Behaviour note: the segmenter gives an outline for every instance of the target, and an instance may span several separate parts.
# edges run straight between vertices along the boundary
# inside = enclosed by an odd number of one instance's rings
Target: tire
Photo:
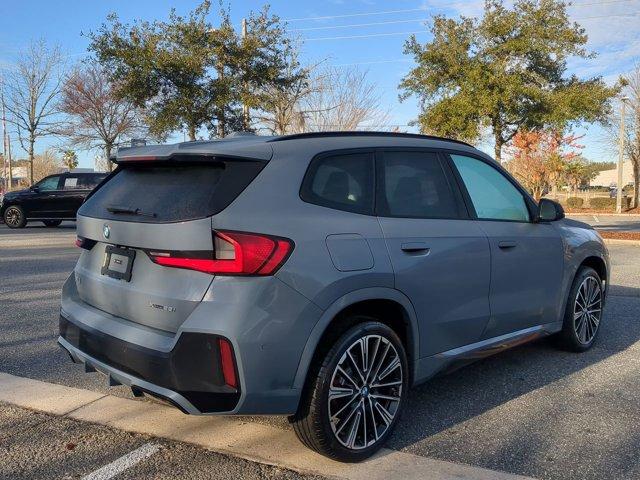
[[[329,345],[327,352],[317,359],[320,366],[310,370],[298,413],[290,419],[299,440],[309,448],[332,459],[345,462],[357,462],[368,458],[381,448],[397,424],[406,399],[409,374],[405,349],[400,339],[392,329],[370,317],[356,317],[348,320],[360,322],[350,328]],[[368,368],[363,368],[362,354],[364,341],[368,347]],[[359,373],[355,370],[356,362],[360,362]],[[329,391],[333,390],[334,398],[329,400]],[[370,373],[378,382],[369,380]]]
[[[47,227],[51,227],[50,228],[54,227],[58,227],[62,222],[62,220],[43,220],[43,224]]]
[[[560,346],[568,351],[581,352],[589,350],[596,341],[600,329],[604,299],[602,288],[602,281],[597,272],[590,267],[581,267],[576,274],[569,293],[563,321],[563,327],[558,336]]]
[[[23,210],[20,206],[12,205],[7,208],[4,213],[3,218],[6,225],[10,228],[14,229],[21,228],[25,227],[27,220]]]

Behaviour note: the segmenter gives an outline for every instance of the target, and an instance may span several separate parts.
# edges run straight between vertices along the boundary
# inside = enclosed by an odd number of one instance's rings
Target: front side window
[[[479,219],[502,220],[529,222],[530,216],[523,195],[504,175],[495,168],[478,159],[461,155],[450,155],[466,187]]]
[[[56,175],[42,180],[36,184],[40,191],[50,191],[57,190],[59,182],[60,176]]]
[[[318,158],[313,161],[304,179],[301,191],[301,198],[308,202],[331,208],[364,214],[373,214],[374,171],[373,154],[369,152],[361,153],[339,154]]]
[[[384,152],[379,187],[381,193],[378,212],[381,216],[427,218],[457,218],[459,214],[456,199],[440,162],[436,154],[427,152],[395,151]]]

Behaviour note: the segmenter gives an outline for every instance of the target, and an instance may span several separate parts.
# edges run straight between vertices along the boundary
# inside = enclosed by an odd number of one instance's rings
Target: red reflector
[[[219,340],[220,360],[225,384],[233,388],[237,388],[237,382],[233,352],[230,342],[226,339],[220,338]]]
[[[148,252],[151,260],[160,265],[171,267],[190,269],[212,274],[233,275],[273,275],[288,257],[293,249],[293,242],[287,239],[251,233],[223,231],[216,231],[214,235],[215,252],[211,253],[210,258],[203,256],[189,256],[180,252]]]
[[[90,251],[97,242],[93,240],[78,236],[76,239],[75,244],[76,246]]]

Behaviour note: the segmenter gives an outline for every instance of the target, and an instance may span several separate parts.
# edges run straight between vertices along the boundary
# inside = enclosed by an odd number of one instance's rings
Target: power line
[[[426,30],[420,30],[422,31],[398,32],[380,33],[372,34],[356,35],[342,36],[324,37],[306,38],[305,41],[316,41],[337,40],[360,39],[365,38],[380,37],[402,35],[411,35],[415,34],[428,33]],[[640,15],[640,12],[632,12],[634,13],[620,14],[613,14],[583,17],[576,18],[572,20],[584,20],[617,17],[636,17]]]
[[[423,19],[399,20],[366,23],[356,24],[336,25],[317,27],[302,28],[296,29],[292,29],[289,31],[308,31],[330,29],[349,28],[384,25],[406,23],[425,22],[430,20],[428,17]]]
[[[377,37],[415,34],[428,33],[425,29],[421,31],[399,32],[382,33],[374,34],[346,36],[324,37],[308,38],[304,41],[317,41],[332,40],[355,39],[366,38]]]
[[[286,22],[312,21],[317,20],[327,20],[341,18],[347,18],[365,16],[386,15],[391,14],[417,12],[419,11],[424,12],[430,9],[437,9],[441,10],[447,7],[451,7],[457,5],[463,5],[466,3],[461,1],[433,6],[426,6],[412,9],[390,10],[383,11],[365,12],[349,14],[304,17],[287,19],[283,20]],[[604,0],[598,2],[580,3],[567,6],[570,8],[575,8],[620,3],[627,3],[639,0]]]
[[[286,22],[307,21],[310,20],[326,20],[330,19],[343,18],[363,16],[382,15],[400,13],[404,13],[422,11],[426,11],[427,9],[428,8],[424,7],[419,8],[398,10],[393,10],[372,12],[349,14],[326,16],[307,17],[287,19],[283,20]]]

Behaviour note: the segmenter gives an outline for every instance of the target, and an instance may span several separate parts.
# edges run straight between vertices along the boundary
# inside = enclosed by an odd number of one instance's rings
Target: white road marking
[[[127,454],[91,473],[83,477],[83,480],[108,480],[114,477],[154,454],[160,449],[160,445],[151,443],[147,443],[135,450]]]
[[[599,220],[597,216],[595,215],[593,215],[593,218],[596,223],[599,223]]]

